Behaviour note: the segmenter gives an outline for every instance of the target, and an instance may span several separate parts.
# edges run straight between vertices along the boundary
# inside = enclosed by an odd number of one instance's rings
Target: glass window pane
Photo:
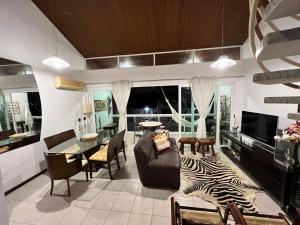
[[[193,63],[192,52],[188,51],[190,52],[178,52],[170,53],[156,54],[155,57],[155,64],[158,65],[178,64],[182,64]]]
[[[222,85],[219,90],[220,104],[220,131],[229,131],[230,129],[231,108],[231,95],[232,87],[229,85]],[[224,143],[225,139],[224,141],[223,139],[223,145]]]
[[[235,60],[239,60],[240,58],[240,47],[236,47],[234,48],[226,48],[222,49],[222,53],[221,54],[221,49],[211,49],[195,51],[195,57],[194,62],[196,63],[205,62],[209,62],[216,61],[221,55],[226,55],[230,58]]]
[[[166,86],[162,87],[140,87],[132,88],[127,106],[127,113],[130,114],[171,114],[171,110],[166,102],[162,92],[162,88],[170,103],[175,110],[178,111],[178,86]]]
[[[165,125],[165,129],[170,131],[171,132],[178,132],[178,123],[173,120],[172,117],[160,117],[160,122],[161,122],[164,127]]]
[[[192,100],[192,96],[190,87],[182,87],[181,90],[181,113],[183,114],[187,114],[191,113]]]
[[[90,70],[101,69],[113,68],[117,68],[118,64],[118,62],[117,57],[109,57],[111,58],[106,58],[90,59],[86,59],[86,68]]]
[[[139,55],[137,56],[133,56],[119,57],[119,67],[121,68],[125,68],[141,66],[153,66],[153,55]]]
[[[111,91],[103,91],[105,90],[100,91],[96,90],[98,91],[94,91],[93,96],[94,94],[94,104],[95,112],[96,130],[97,132],[101,131],[103,127],[104,126],[108,124],[113,122],[113,117],[112,112],[113,114],[112,103],[112,95]]]

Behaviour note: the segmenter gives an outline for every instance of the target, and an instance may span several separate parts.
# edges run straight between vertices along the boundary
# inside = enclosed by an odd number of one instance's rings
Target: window
[[[220,131],[229,131],[230,129],[231,108],[231,95],[232,87],[229,85],[222,85],[219,90],[220,104]],[[223,140],[223,142],[225,141],[227,140]]]
[[[159,121],[170,131],[178,131],[178,125],[172,118],[171,111],[169,107],[163,94],[163,91],[172,106],[178,112],[178,86],[158,86],[156,87],[135,87],[131,89],[131,91],[127,106],[127,114],[128,130],[131,131],[134,129],[134,124],[141,122],[146,120]]]
[[[198,110],[193,100],[191,91],[190,87],[182,87],[181,90],[181,113],[182,117],[193,124],[195,125],[191,126],[181,126],[182,137],[183,136],[196,136],[197,128],[198,124],[197,122],[200,118]],[[207,117],[206,118],[206,126],[207,136],[208,136],[212,137],[216,135],[216,98],[213,97],[211,100],[212,107]]]
[[[113,122],[114,122],[113,113],[115,111],[113,103],[112,92],[109,90],[106,91],[102,90],[98,90],[93,92],[94,98],[95,117],[96,127],[96,131],[105,137],[109,135],[108,132],[104,133],[103,129],[103,125],[104,126]]]
[[[163,93],[164,92],[170,103],[175,110],[178,111],[178,86],[164,86],[160,87],[140,87],[132,88],[131,91],[127,107],[127,113],[130,114],[171,114],[171,110],[170,110],[168,105],[165,100]]]

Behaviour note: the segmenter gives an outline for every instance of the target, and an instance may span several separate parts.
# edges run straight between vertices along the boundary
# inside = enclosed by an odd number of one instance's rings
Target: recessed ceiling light
[[[236,61],[231,59],[226,55],[221,55],[218,59],[218,60],[212,63],[211,66],[212,68],[223,69],[229,67],[230,67],[236,64]]]
[[[64,69],[69,67],[70,65],[69,63],[62,59],[58,57],[54,56],[50,57],[49,57],[43,60],[42,63],[50,67],[57,69]]]

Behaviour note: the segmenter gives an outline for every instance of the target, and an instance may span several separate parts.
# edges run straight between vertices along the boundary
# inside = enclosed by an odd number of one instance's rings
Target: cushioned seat
[[[220,224],[220,215],[218,211],[213,212],[211,211],[206,211],[186,209],[180,209],[181,215],[181,219],[184,220],[191,221],[195,223],[209,224],[214,225]]]
[[[274,218],[260,217],[248,216],[244,216],[245,221],[246,219],[247,225],[287,225],[286,221],[284,219],[280,218]]]
[[[5,147],[0,147],[0,153],[1,153],[5,152],[9,150],[9,147],[7,146],[3,146]]]
[[[108,145],[105,145],[105,146],[101,148],[90,157],[89,160],[96,161],[107,161],[107,155],[108,149]]]

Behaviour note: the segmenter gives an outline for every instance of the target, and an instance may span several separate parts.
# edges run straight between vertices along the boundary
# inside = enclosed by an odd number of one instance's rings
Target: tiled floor
[[[117,170],[115,165],[113,166],[114,170],[114,180],[110,181],[107,170],[103,170],[96,174],[92,180],[85,182],[85,176],[83,172],[72,178],[71,187],[71,197],[58,196],[66,193],[66,181],[56,181],[54,190],[55,196],[49,196],[50,182],[47,174],[38,177],[7,196],[6,197],[10,220],[10,225],[38,224],[39,225],[124,225],[167,225],[171,224],[170,213],[170,197],[174,196],[182,205],[186,205],[207,208],[214,208],[214,205],[197,197],[184,198],[181,194],[181,191],[146,188],[140,183],[133,153],[131,145],[128,149],[128,159],[126,162],[121,157],[121,170]],[[258,193],[256,198],[255,203],[263,213],[275,214],[281,210],[265,193]],[[187,184],[182,181],[181,189]],[[227,159],[219,153],[222,158]]]

